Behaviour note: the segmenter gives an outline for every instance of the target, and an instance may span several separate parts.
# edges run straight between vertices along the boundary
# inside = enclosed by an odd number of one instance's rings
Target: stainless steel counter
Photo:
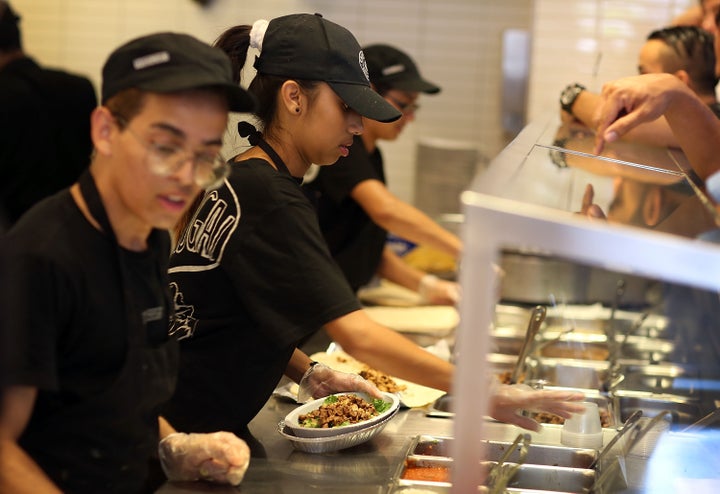
[[[452,435],[452,419],[426,417],[423,409],[402,409],[380,434],[366,443],[348,449],[326,454],[312,454],[295,450],[290,442],[277,432],[277,424],[297,405],[284,398],[272,397],[258,415],[250,424],[250,430],[258,444],[251,444],[252,456],[249,468],[241,485],[237,488],[213,485],[206,483],[167,483],[157,492],[165,494],[206,493],[293,493],[318,492],[378,494],[390,492],[394,480],[413,439],[417,434]]]

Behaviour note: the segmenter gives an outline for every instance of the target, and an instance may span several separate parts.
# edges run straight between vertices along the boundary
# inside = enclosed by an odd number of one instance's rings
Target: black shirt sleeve
[[[338,160],[335,164],[321,167],[316,182],[315,187],[320,190],[325,197],[338,204],[349,196],[355,186],[366,180],[375,179],[384,182],[384,178],[379,174],[374,166],[368,153],[365,149],[361,137],[356,137],[351,147],[349,156]]]
[[[309,203],[301,195],[297,200],[282,202],[256,222],[254,229],[239,239],[238,249],[227,262],[227,268],[239,294],[254,319],[284,338],[286,331],[306,335],[330,321],[360,308],[359,303],[344,277],[330,255],[319,229],[314,211]]]

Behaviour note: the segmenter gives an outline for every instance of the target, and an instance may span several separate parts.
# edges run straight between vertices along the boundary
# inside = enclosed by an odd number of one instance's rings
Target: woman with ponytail
[[[296,14],[228,29],[215,43],[231,57],[238,84],[250,48],[260,52],[251,62],[257,73],[247,89],[258,101],[255,126],[245,121],[239,124],[240,135],[249,139],[251,148],[232,159],[231,173],[219,188],[208,191],[182,227],[170,263],[170,283],[177,309],[171,329],[181,345],[180,373],[175,396],[163,414],[179,428],[196,431],[230,430],[242,435],[246,425],[264,405],[283,374],[300,383],[300,398],[323,396],[335,391],[364,388],[376,392],[357,376],[339,373],[313,362],[295,347],[322,327],[347,353],[385,373],[450,392],[453,365],[427,352],[403,336],[372,321],[362,309],[354,293],[331,256],[318,226],[316,213],[299,185],[311,164],[330,165],[347,155],[355,137],[363,132],[362,117],[387,123],[401,117],[401,113],[371,88],[363,52],[351,32],[317,15]],[[537,428],[537,423],[514,412],[524,405],[542,408],[550,402],[552,410],[564,416],[583,407],[562,400],[580,400],[583,395],[570,393],[532,392],[511,395],[498,415],[524,427]]]

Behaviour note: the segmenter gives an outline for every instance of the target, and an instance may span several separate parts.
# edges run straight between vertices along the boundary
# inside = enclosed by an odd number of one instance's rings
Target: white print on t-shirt
[[[169,335],[179,340],[192,337],[194,333],[198,320],[193,317],[194,313],[194,306],[185,304],[182,292],[181,293],[176,282],[171,282],[170,287],[173,298],[175,309],[175,314],[171,322],[169,331]]]
[[[233,197],[233,204],[219,197],[218,190],[213,190],[206,193],[195,214],[177,244],[174,253],[179,254],[185,251],[197,254],[201,259],[194,258],[192,265],[170,267],[169,273],[206,271],[219,266],[225,248],[240,220],[240,205],[234,190],[227,181],[225,185]]]

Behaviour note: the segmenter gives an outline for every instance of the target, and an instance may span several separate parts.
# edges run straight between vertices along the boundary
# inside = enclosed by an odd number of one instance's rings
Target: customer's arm
[[[645,144],[663,147],[680,147],[679,143],[668,123],[664,117],[657,118],[659,119],[644,123],[628,131],[623,137],[623,139]],[[600,95],[586,90],[579,94],[572,107],[572,116],[584,124],[591,129],[595,128],[595,114],[602,101]]]
[[[413,206],[401,200],[389,191],[385,185],[379,180],[370,179],[361,182],[352,189],[351,196],[363,209],[374,222],[381,227],[417,244],[427,246],[448,254],[457,259],[462,251],[462,243],[458,237],[442,227],[421,211]]]
[[[55,493],[61,492],[31,457],[16,443],[29,422],[37,395],[37,388],[26,386],[13,386],[5,389],[2,395],[2,400],[0,412],[0,492],[14,493],[18,494]]]
[[[700,178],[704,179],[720,169],[720,121],[706,105],[680,80],[669,74],[649,74],[616,80],[603,86],[602,103],[598,109],[595,152],[600,154],[605,142],[613,142],[639,125],[664,115],[693,168]]]

